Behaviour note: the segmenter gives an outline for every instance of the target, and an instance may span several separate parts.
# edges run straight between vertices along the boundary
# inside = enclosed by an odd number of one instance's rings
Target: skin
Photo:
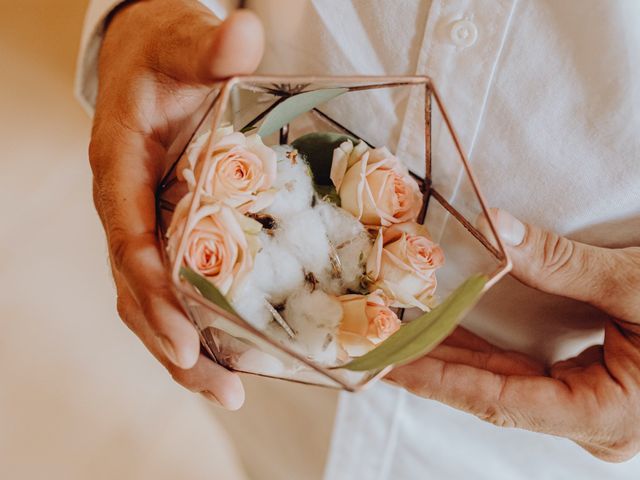
[[[590,347],[575,357],[558,362],[548,367],[520,353],[502,350],[461,328],[428,355],[412,363],[395,369],[388,377],[389,381],[417,395],[442,402],[499,426],[520,428],[569,438],[597,457],[610,462],[624,461],[634,456],[640,449],[640,294],[640,248],[611,249],[594,247],[570,240],[527,224],[524,240],[520,245],[507,247],[514,263],[513,275],[525,284],[545,292],[589,303],[607,313],[604,344]]]
[[[220,26],[208,10],[194,0],[138,0],[120,9],[109,24],[99,58],[99,90],[89,155],[94,177],[94,200],[105,229],[118,297],[118,312],[126,324],[180,384],[231,410],[241,407],[245,396],[239,377],[200,355],[198,337],[173,296],[155,233],[155,190],[166,165],[166,151],[185,120],[196,111],[215,79],[252,72],[259,63],[265,45],[260,21],[248,11],[235,12]],[[640,294],[640,248],[606,249],[579,244],[527,224],[524,243],[509,248],[514,264],[514,275],[524,283],[543,291],[590,303],[608,313],[604,344],[589,348],[576,357],[547,367],[521,354],[502,350],[460,328],[446,342],[427,356],[391,372],[388,380],[418,395],[441,401],[500,426],[521,428],[568,437],[599,458],[614,462],[632,457],[640,448]]]
[[[200,355],[198,335],[172,294],[155,231],[155,189],[167,164],[166,151],[179,131],[183,121],[191,116],[201,104],[215,80],[237,74],[246,74],[254,71],[261,59],[264,46],[263,29],[255,14],[245,11],[235,12],[222,24],[196,0],[141,0],[127,4],[117,12],[109,24],[99,56],[99,89],[89,154],[94,180],[94,201],[107,236],[110,258],[118,295],[118,312],[125,323],[164,366],[176,381],[191,391],[203,393],[206,397],[228,409],[238,409],[244,401],[244,391],[238,376]]]

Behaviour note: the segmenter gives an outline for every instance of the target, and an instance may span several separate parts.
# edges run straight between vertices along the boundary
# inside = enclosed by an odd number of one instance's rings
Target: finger
[[[138,336],[148,349],[167,369],[174,380],[192,392],[202,393],[209,399],[229,410],[236,410],[241,407],[244,401],[244,390],[238,375],[212,361],[203,355],[199,355],[194,366],[186,370],[175,366],[158,346],[155,340],[155,334],[151,329],[136,301],[126,286],[120,282],[121,277],[116,277],[118,292],[118,311],[125,324]]]
[[[391,380],[418,395],[436,400],[475,415],[484,420],[499,426],[516,427],[570,437],[574,434],[575,426],[580,424],[581,404],[574,402],[568,387],[559,381],[545,376],[525,376],[496,374],[487,370],[428,357],[424,357],[411,364],[393,370],[388,376]]]
[[[553,376],[556,371],[578,368],[584,368],[595,363],[599,364],[603,363],[603,345],[593,345],[584,350],[577,356],[556,362],[551,368],[551,373]]]
[[[449,346],[463,348],[476,351],[487,352],[496,352],[502,350],[471,332],[464,327],[458,326],[442,343]]]
[[[209,83],[216,79],[253,72],[257,67],[262,57],[264,49],[264,34],[262,25],[258,17],[252,11],[240,10],[231,13],[222,24],[206,7],[189,5],[177,18],[176,22],[166,32],[153,50],[154,54],[151,58],[155,69],[181,81],[189,81],[201,83]]]
[[[456,363],[471,366],[498,374],[513,375],[545,375],[545,369],[544,365],[523,354],[517,352],[483,351],[478,351],[441,344],[428,354],[430,357],[451,363]]]
[[[189,369],[181,369],[171,364],[166,366],[174,380],[192,392],[202,393],[210,400],[229,410],[237,410],[243,405],[245,397],[244,390],[239,376],[207,358],[203,355],[200,355],[195,365]]]
[[[155,336],[155,341],[164,351],[166,357],[181,368],[191,368],[197,360],[199,353],[199,339],[196,331],[184,314],[172,292],[169,278],[164,266],[156,235],[155,204],[155,185],[158,181],[144,164],[161,156],[161,147],[135,134],[131,134],[125,139],[112,143],[111,149],[100,148],[92,152],[94,156],[110,155],[109,168],[96,172],[94,183],[94,194],[97,208],[105,228],[113,267],[116,273],[121,275],[140,307]],[[105,159],[96,161],[102,164],[107,163]]]
[[[623,320],[640,321],[640,296],[636,294],[640,287],[640,254],[638,249],[611,249],[597,247],[574,241],[532,225],[523,223],[504,210],[492,209],[491,214],[499,234],[504,241],[513,262],[513,275],[524,283],[545,292],[563,296],[590,303]],[[478,226],[486,231],[487,227],[486,220],[481,219]]]

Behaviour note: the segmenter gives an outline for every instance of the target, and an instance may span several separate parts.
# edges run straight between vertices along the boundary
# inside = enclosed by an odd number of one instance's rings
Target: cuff
[[[99,52],[105,30],[105,21],[109,15],[124,0],[93,0],[90,4],[86,14],[77,64],[75,83],[75,96],[88,114],[92,116],[94,111],[98,88],[98,74],[97,69]],[[212,10],[215,15],[222,19],[226,17],[229,11],[237,6],[237,0],[199,0],[206,6]]]

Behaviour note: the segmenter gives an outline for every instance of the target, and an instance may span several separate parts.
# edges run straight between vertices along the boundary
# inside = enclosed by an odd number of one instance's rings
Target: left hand
[[[501,350],[461,328],[427,356],[392,371],[386,378],[418,395],[445,403],[499,426],[522,428],[569,438],[597,457],[607,461],[623,461],[632,457],[640,450],[640,247],[617,249],[600,248],[572,241],[530,225],[523,224],[504,211],[493,211],[499,233],[505,242],[514,264],[513,275],[524,283],[539,290],[589,303],[608,314],[603,345],[592,346],[575,357],[555,363],[549,368],[520,353]]]

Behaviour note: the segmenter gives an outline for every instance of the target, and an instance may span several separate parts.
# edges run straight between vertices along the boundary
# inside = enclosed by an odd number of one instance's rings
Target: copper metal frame
[[[512,269],[512,264],[490,216],[485,199],[478,187],[477,180],[470,167],[469,162],[440,97],[430,78],[426,76],[325,76],[249,76],[231,78],[221,83],[220,90],[212,104],[213,112],[210,108],[203,118],[212,113],[212,130],[216,129],[220,124],[232,90],[236,86],[242,84],[248,85],[256,83],[278,85],[284,82],[305,85],[317,83],[334,83],[355,84],[347,89],[351,91],[412,85],[425,85],[425,161],[426,173],[424,179],[413,175],[420,182],[423,195],[423,206],[420,213],[419,221],[423,222],[431,198],[438,202],[472,234],[499,262],[498,268],[490,275],[484,291],[490,288]],[[431,139],[432,97],[442,113],[443,119],[452,138],[472,187],[496,242],[496,246],[453,206],[432,186],[431,175]],[[338,385],[349,391],[359,391],[374,380],[387,374],[392,366],[369,376],[354,386],[343,381],[332,369],[318,365],[294,351],[270,338],[247,322],[219,307],[194,291],[194,289],[181,280],[179,272],[186,244],[185,234],[179,244],[176,260],[171,267],[172,281],[187,312],[186,298],[194,301],[255,335],[259,338],[333,381]],[[211,340],[209,332],[200,330],[194,319],[191,319],[199,332],[203,348],[212,359],[217,360],[210,344]],[[199,180],[190,208],[188,218],[193,215],[198,205],[204,175]],[[353,133],[317,109],[313,112],[347,133]],[[159,194],[171,185],[167,180],[175,170],[176,159],[160,186]],[[280,132],[281,142],[287,142],[288,124]],[[285,97],[291,94],[265,88],[265,92]],[[209,157],[214,146],[209,142],[205,158]],[[256,123],[266,114],[263,112],[252,122]],[[171,208],[159,202],[159,208]],[[284,379],[300,383],[308,383],[293,379]],[[380,82],[373,85],[367,83]]]

